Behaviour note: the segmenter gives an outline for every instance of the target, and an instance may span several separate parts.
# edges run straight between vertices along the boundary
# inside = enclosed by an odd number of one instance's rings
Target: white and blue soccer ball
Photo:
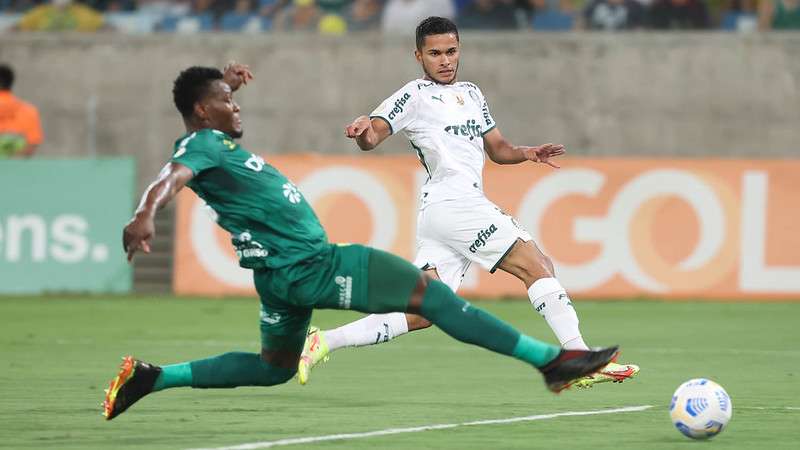
[[[673,395],[670,405],[670,415],[673,423],[678,430],[687,437],[694,439],[708,439],[718,434],[726,427],[732,416],[732,405],[730,397],[720,385],[708,379],[699,378],[690,380],[680,385]]]

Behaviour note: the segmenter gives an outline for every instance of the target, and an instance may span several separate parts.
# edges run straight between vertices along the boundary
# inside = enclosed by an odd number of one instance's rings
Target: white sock
[[[387,314],[373,314],[329,331],[324,331],[324,337],[331,351],[343,347],[364,346],[377,344],[389,341],[408,332],[408,327],[405,313],[389,313]]]
[[[579,327],[579,319],[568,295],[557,279],[553,278],[543,278],[534,282],[528,290],[529,297],[534,308],[543,316],[558,339],[562,348],[570,350],[588,350],[588,346],[584,343]]]

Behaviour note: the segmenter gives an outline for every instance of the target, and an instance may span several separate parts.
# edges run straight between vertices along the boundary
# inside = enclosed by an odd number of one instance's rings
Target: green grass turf
[[[301,387],[294,381],[278,387],[223,390],[176,389],[153,394],[110,423],[100,416],[103,389],[115,372],[122,355],[129,353],[155,363],[186,361],[231,350],[258,351],[258,303],[255,299],[91,298],[0,298],[0,448],[110,449],[115,448],[173,449],[221,446],[296,437],[370,431],[382,429],[640,405],[655,405],[649,411],[597,416],[567,417],[535,422],[470,427],[287,447],[291,448],[382,449],[441,448],[464,449],[544,448],[641,449],[771,449],[800,448],[800,410],[785,407],[800,408],[800,332],[797,327],[800,304],[671,303],[655,302],[576,302],[589,345],[622,344],[623,360],[642,365],[640,378],[622,385],[601,385],[592,390],[552,395],[545,390],[540,375],[522,363],[453,340],[432,328],[378,347],[340,350],[328,364],[315,371],[309,386]],[[666,409],[673,391],[684,380],[702,376],[716,380],[726,388],[733,399],[734,415],[729,428],[710,442],[694,442],[682,436],[671,425]],[[552,340],[550,331],[526,301],[512,302],[476,302],[532,335]],[[315,313],[314,324],[329,327],[359,316],[348,312],[324,311]]]

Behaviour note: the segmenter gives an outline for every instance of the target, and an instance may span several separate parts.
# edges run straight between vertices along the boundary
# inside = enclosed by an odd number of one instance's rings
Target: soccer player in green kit
[[[233,92],[253,77],[246,65],[231,64],[222,72],[215,68],[191,67],[180,73],[173,86],[174,101],[186,125],[186,133],[175,142],[172,158],[146,190],[131,221],[124,227],[123,242],[129,261],[139,249],[147,253],[154,234],[154,216],[186,185],[215,211],[218,224],[230,233],[241,266],[253,270],[254,283],[261,300],[261,353],[231,352],[204,359],[159,367],[127,356],[107,391],[104,403],[104,418],[111,420],[144,396],[170,387],[229,388],[240,386],[269,386],[287,382],[296,372],[313,309],[351,309],[366,313],[409,312],[419,314],[456,339],[519,359],[539,369],[549,390],[559,392],[572,380],[595,371],[607,364],[617,351],[616,347],[586,351],[569,351],[525,336],[504,322],[456,296],[444,283],[428,278],[412,264],[389,253],[359,245],[338,245],[329,243],[315,213],[291,181],[257,155],[248,152],[234,141],[243,134],[239,105],[232,98]]]

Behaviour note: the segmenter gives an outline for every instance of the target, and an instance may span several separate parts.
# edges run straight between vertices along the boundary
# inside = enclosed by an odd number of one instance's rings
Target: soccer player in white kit
[[[414,263],[432,277],[440,279],[456,292],[468,268],[474,262],[493,273],[499,269],[514,275],[525,284],[533,308],[543,316],[564,349],[588,349],[579,329],[579,321],[569,296],[556,278],[551,260],[539,250],[528,232],[514,219],[484,196],[482,175],[486,155],[497,164],[514,164],[530,161],[558,167],[549,160],[565,153],[563,145],[514,146],[498,130],[482,91],[472,82],[457,81],[460,47],[458,29],[449,19],[429,16],[416,29],[416,56],[425,76],[409,82],[389,97],[368,116],[359,116],[344,131],[364,151],[372,150],[389,136],[402,131],[417,154],[428,175],[428,180],[422,188],[417,226],[417,255]],[[301,384],[305,384],[313,367],[338,348],[379,344],[411,331],[429,327],[431,323],[416,314],[391,313],[368,316],[333,330],[310,329],[299,365],[298,377]],[[638,366],[613,362],[595,374],[576,381],[573,385],[583,388],[609,381],[621,382],[638,374]]]

